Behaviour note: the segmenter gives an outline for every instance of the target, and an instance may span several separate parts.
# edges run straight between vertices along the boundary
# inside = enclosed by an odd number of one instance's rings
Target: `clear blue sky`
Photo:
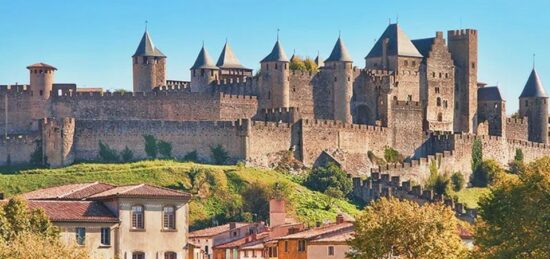
[[[56,82],[73,82],[84,87],[124,88],[132,89],[131,57],[137,46],[144,30],[144,21],[149,20],[149,30],[156,46],[168,56],[168,79],[185,80],[189,79],[189,70],[204,40],[212,57],[216,60],[227,36],[243,65],[257,69],[260,61],[272,48],[276,35],[276,29],[281,28],[280,37],[289,56],[295,48],[298,55],[315,56],[318,50],[325,59],[329,54],[340,30],[356,66],[364,67],[364,57],[388,24],[388,17],[395,21],[397,15],[402,27],[412,39],[435,36],[435,31],[470,27],[479,30],[479,80],[494,85],[498,82],[506,100],[509,114],[517,109],[517,98],[532,68],[532,52],[537,54],[537,69],[543,81],[550,86],[550,0],[509,0],[505,1],[469,0],[423,1],[401,0],[386,1],[302,0],[238,0],[196,1],[184,0],[162,1],[128,0],[66,0],[35,1],[31,0],[0,0],[0,84],[15,83],[28,83],[27,65],[37,62],[44,62],[58,67]]]

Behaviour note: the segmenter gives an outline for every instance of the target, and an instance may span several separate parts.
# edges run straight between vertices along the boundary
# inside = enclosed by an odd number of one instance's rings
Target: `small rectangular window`
[[[110,228],[101,228],[101,244],[104,245],[109,245],[111,244],[110,239],[110,232],[111,234]]]
[[[75,230],[76,234],[76,241],[78,245],[84,245],[85,243],[86,232],[85,228],[81,227],[77,227]]]
[[[284,249],[286,253],[287,251],[288,253],[288,241],[285,241]]]
[[[305,250],[306,245],[305,244],[305,240],[299,240],[298,243],[298,251],[300,252],[304,252]]]
[[[330,256],[334,256],[334,246],[329,246],[328,249],[328,255]]]

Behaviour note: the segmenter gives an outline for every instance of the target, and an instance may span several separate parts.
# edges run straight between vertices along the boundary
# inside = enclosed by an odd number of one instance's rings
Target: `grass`
[[[286,183],[292,188],[286,198],[289,204],[289,213],[299,220],[307,224],[314,224],[319,221],[333,221],[337,213],[343,212],[353,216],[359,212],[356,206],[344,200],[332,200],[321,193],[312,191],[298,184],[285,174],[271,170],[266,170],[236,166],[222,166],[198,164],[187,162],[180,162],[168,160],[152,160],[131,163],[117,164],[82,163],[59,169],[24,169],[17,172],[0,170],[0,191],[8,197],[41,188],[66,184],[99,181],[119,185],[145,183],[182,190],[190,189],[192,184],[189,172],[196,168],[210,170],[215,180],[215,184],[209,187],[208,195],[193,198],[190,204],[190,225],[208,222],[215,216],[224,213],[224,207],[227,201],[231,202],[234,200],[238,206],[242,206],[243,199],[240,193],[246,186],[257,184],[268,186],[277,182]],[[229,197],[218,197],[218,190],[224,190]]]
[[[477,208],[479,199],[490,192],[489,188],[485,188],[473,187],[471,188],[466,188],[462,190],[459,192],[455,192],[451,195],[456,195],[458,198],[459,202],[464,203],[466,207],[471,208]]]

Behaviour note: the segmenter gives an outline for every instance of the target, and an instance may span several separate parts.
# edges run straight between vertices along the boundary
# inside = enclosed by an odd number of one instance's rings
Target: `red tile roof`
[[[29,208],[33,209],[42,208],[51,221],[56,222],[99,222],[114,223],[118,222],[118,219],[103,203],[95,201],[65,201],[43,200],[29,200],[28,202]]]
[[[43,63],[36,63],[28,66],[27,65],[27,69],[34,68],[45,68],[57,70],[58,69],[50,65]]]
[[[349,240],[352,239],[355,233],[354,231],[350,229],[351,230],[345,230],[347,231],[337,233],[316,239],[311,242],[312,244],[319,243],[345,243]]]
[[[258,233],[255,238],[253,235],[249,235],[243,238],[225,243],[215,246],[214,249],[221,249],[239,247],[250,243],[255,244],[256,244],[269,237],[269,233],[267,232],[261,232],[263,233]]]
[[[121,186],[110,189],[100,193],[94,194],[88,198],[95,199],[102,199],[118,197],[124,197],[161,198],[189,198],[192,196],[188,193],[182,192],[166,188],[148,185],[146,184],[140,184],[134,185]]]
[[[70,184],[41,189],[26,193],[22,194],[24,198],[30,200],[50,200],[54,199],[67,200],[82,200],[92,195],[114,188],[114,186],[109,184],[102,183],[96,182],[91,183],[86,183]]]
[[[307,239],[316,238],[328,234],[335,233],[339,231],[345,231],[353,229],[353,223],[346,222],[339,224],[330,224],[319,227],[288,235],[277,238],[275,238],[281,240],[288,239]]]
[[[204,237],[209,237],[217,235],[225,232],[230,230],[230,224],[224,224],[226,225],[222,225],[194,231],[190,232],[189,233],[189,238]],[[238,222],[234,224],[236,224],[236,228],[239,228],[248,225],[255,224],[253,223],[248,223]]]

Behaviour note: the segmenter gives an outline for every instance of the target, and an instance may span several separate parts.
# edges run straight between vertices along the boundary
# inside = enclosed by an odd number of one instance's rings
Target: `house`
[[[162,258],[171,259],[186,258],[188,254],[188,202],[191,197],[190,194],[165,188],[144,184],[118,186],[97,182],[91,183],[71,184],[37,190],[22,195],[28,202],[30,208],[42,208],[55,226],[59,228],[62,240],[68,243],[75,244],[87,250],[93,258],[152,259]]]

